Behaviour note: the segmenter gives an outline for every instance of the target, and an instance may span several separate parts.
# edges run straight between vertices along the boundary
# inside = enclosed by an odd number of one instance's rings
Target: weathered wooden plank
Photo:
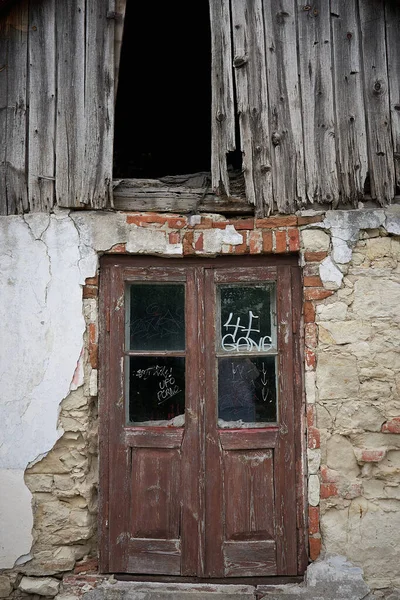
[[[391,128],[394,154],[396,193],[400,188],[400,38],[399,34],[400,28],[400,4],[390,0],[386,2],[385,9],[386,33],[386,44],[388,68],[389,93],[391,121]]]
[[[57,104],[56,111],[56,199],[59,206],[68,207],[81,206],[84,171],[85,145],[85,0],[72,0],[57,4],[56,19]]]
[[[85,60],[85,163],[81,202],[89,205],[93,208],[103,208],[111,202],[112,188],[113,135],[114,95],[114,67],[113,62],[114,40],[114,19],[107,18],[107,13],[114,13],[115,5],[113,0],[86,0],[86,37]]]
[[[333,100],[333,86],[331,70],[331,42],[330,19],[330,4],[325,0],[317,0],[310,4],[306,4],[301,0],[297,0],[298,22],[298,38],[303,124],[304,146],[307,197],[309,202],[337,203],[339,199],[339,192],[336,161],[334,105]]]
[[[127,572],[132,573],[142,573],[180,575],[180,540],[176,539],[165,540],[137,539],[132,539],[129,543],[128,553]]]
[[[276,546],[274,541],[270,540],[266,541],[224,542],[225,577],[236,576],[257,576],[276,575],[277,571],[276,558]]]
[[[343,0],[331,0],[332,41],[333,53],[333,71],[335,102],[337,164],[340,192],[340,199],[342,203],[350,203],[355,207],[364,194],[364,185],[368,170],[368,157],[362,73],[362,63],[360,53],[360,44],[359,27],[356,2]]]
[[[128,446],[138,448],[181,448],[183,437],[183,429],[179,428],[168,428],[163,427],[158,429],[154,429],[147,427],[146,429],[126,428],[124,429],[122,434],[123,442]]]
[[[306,203],[304,154],[301,103],[299,84],[296,37],[297,33],[296,24],[296,8],[294,0],[263,0],[264,28],[265,28],[268,83],[269,117],[271,137],[272,179],[275,202],[280,213],[292,212]]]
[[[235,450],[258,449],[275,448],[278,432],[278,428],[272,428],[260,430],[256,429],[247,429],[245,428],[240,430],[229,430],[225,431],[221,430],[219,432],[220,441],[221,445],[224,450]]]
[[[1,19],[0,22],[0,215],[7,215],[7,202],[6,179],[6,152],[7,146],[6,142],[7,122],[7,52],[8,48],[7,29],[7,25],[5,19]]]
[[[115,15],[116,23],[115,21],[114,42],[114,105],[116,101],[118,84],[121,52],[123,39],[124,26],[126,9],[126,0],[115,0]]]
[[[34,0],[30,2],[29,17],[29,118],[28,169],[29,173],[28,188],[29,202],[31,211],[48,211],[53,208],[55,197],[55,162],[54,143],[55,129],[56,75],[55,52],[55,0]]]
[[[243,154],[243,168],[245,176],[247,202],[255,205],[257,215],[269,214],[273,206],[270,149],[270,140],[268,124],[268,104],[267,75],[262,8],[261,0],[244,0],[240,2],[232,2],[232,8],[235,76],[241,138],[241,146]]]
[[[212,51],[211,65],[212,79],[212,118],[211,122],[212,132],[212,152],[211,161],[212,183],[213,190],[220,193],[229,195],[230,191],[226,154],[235,149],[235,127],[232,58],[231,31],[231,20],[229,0],[210,0],[211,47]]]
[[[367,124],[370,176],[371,194],[381,205],[385,205],[393,199],[395,192],[395,173],[393,155],[393,146],[391,134],[387,62],[385,36],[384,3],[380,0],[360,0],[359,4],[365,93],[365,108]]]
[[[11,9],[7,16],[8,49],[7,60],[7,102],[6,161],[5,167],[7,203],[7,214],[22,213],[28,211],[27,174],[27,158],[26,154],[27,134],[27,64],[28,42],[28,0],[22,0]]]

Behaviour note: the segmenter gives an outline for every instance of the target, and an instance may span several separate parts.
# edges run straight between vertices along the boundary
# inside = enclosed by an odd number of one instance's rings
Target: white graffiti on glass
[[[253,320],[259,319],[259,316],[254,315],[252,311],[249,311],[248,316],[248,325],[247,327],[240,324],[241,318],[237,316],[236,323],[232,323],[233,313],[230,313],[226,323],[222,326],[227,330],[231,330],[231,332],[225,334],[222,338],[222,348],[226,351],[250,351],[255,350],[259,352],[265,352],[271,349],[272,345],[272,340],[270,336],[260,336],[257,342],[249,336],[255,333],[260,333],[260,329],[253,326]]]
[[[146,381],[151,376],[162,377],[163,379],[159,383],[159,390],[157,394],[158,405],[160,405],[179,393],[181,392],[180,387],[175,383],[175,379],[172,375],[172,367],[169,367],[156,365],[145,369],[138,369],[135,376]]]

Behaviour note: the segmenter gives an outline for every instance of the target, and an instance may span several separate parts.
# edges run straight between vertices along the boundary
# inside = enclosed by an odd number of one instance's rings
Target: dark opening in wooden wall
[[[114,163],[114,177],[135,178],[151,178],[210,170],[211,158],[211,45],[208,0],[197,1],[195,12],[186,0],[178,0],[172,3],[128,2],[127,7],[121,58],[115,120]]]

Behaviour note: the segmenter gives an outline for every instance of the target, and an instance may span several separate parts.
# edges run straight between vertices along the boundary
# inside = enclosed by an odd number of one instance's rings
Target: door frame
[[[110,311],[109,298],[105,292],[106,286],[112,284],[114,267],[123,268],[134,265],[142,267],[191,266],[245,267],[256,266],[292,266],[292,292],[294,300],[292,317],[294,382],[293,397],[294,420],[297,425],[294,429],[294,444],[296,493],[297,562],[297,573],[302,576],[308,564],[307,539],[305,458],[306,446],[305,438],[306,432],[306,417],[303,384],[303,349],[304,343],[302,321],[302,288],[301,271],[298,265],[298,256],[292,255],[279,257],[273,256],[253,256],[205,258],[196,257],[178,258],[129,255],[104,255],[100,260],[99,336],[99,522],[99,570],[103,573],[110,573],[109,556],[109,522],[108,518],[110,494],[109,485],[109,466],[110,455],[109,436],[110,404],[110,356],[111,348],[104,343],[105,336],[110,328]],[[176,581],[188,580],[188,577],[177,576]],[[226,583],[232,583],[235,578],[225,578]],[[154,576],[151,578],[163,580],[163,576]],[[252,576],[251,581],[259,579]],[[197,576],[192,580],[200,580]]]

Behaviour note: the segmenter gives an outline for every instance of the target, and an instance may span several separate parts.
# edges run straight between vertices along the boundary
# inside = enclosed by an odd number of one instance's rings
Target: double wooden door
[[[298,355],[299,307],[299,269],[289,260],[274,265],[262,260],[176,260],[104,257],[101,272],[101,353],[100,440],[101,568],[104,572],[217,578],[296,575],[303,567],[301,520],[301,478],[298,473],[301,420],[298,407],[301,385]]]

